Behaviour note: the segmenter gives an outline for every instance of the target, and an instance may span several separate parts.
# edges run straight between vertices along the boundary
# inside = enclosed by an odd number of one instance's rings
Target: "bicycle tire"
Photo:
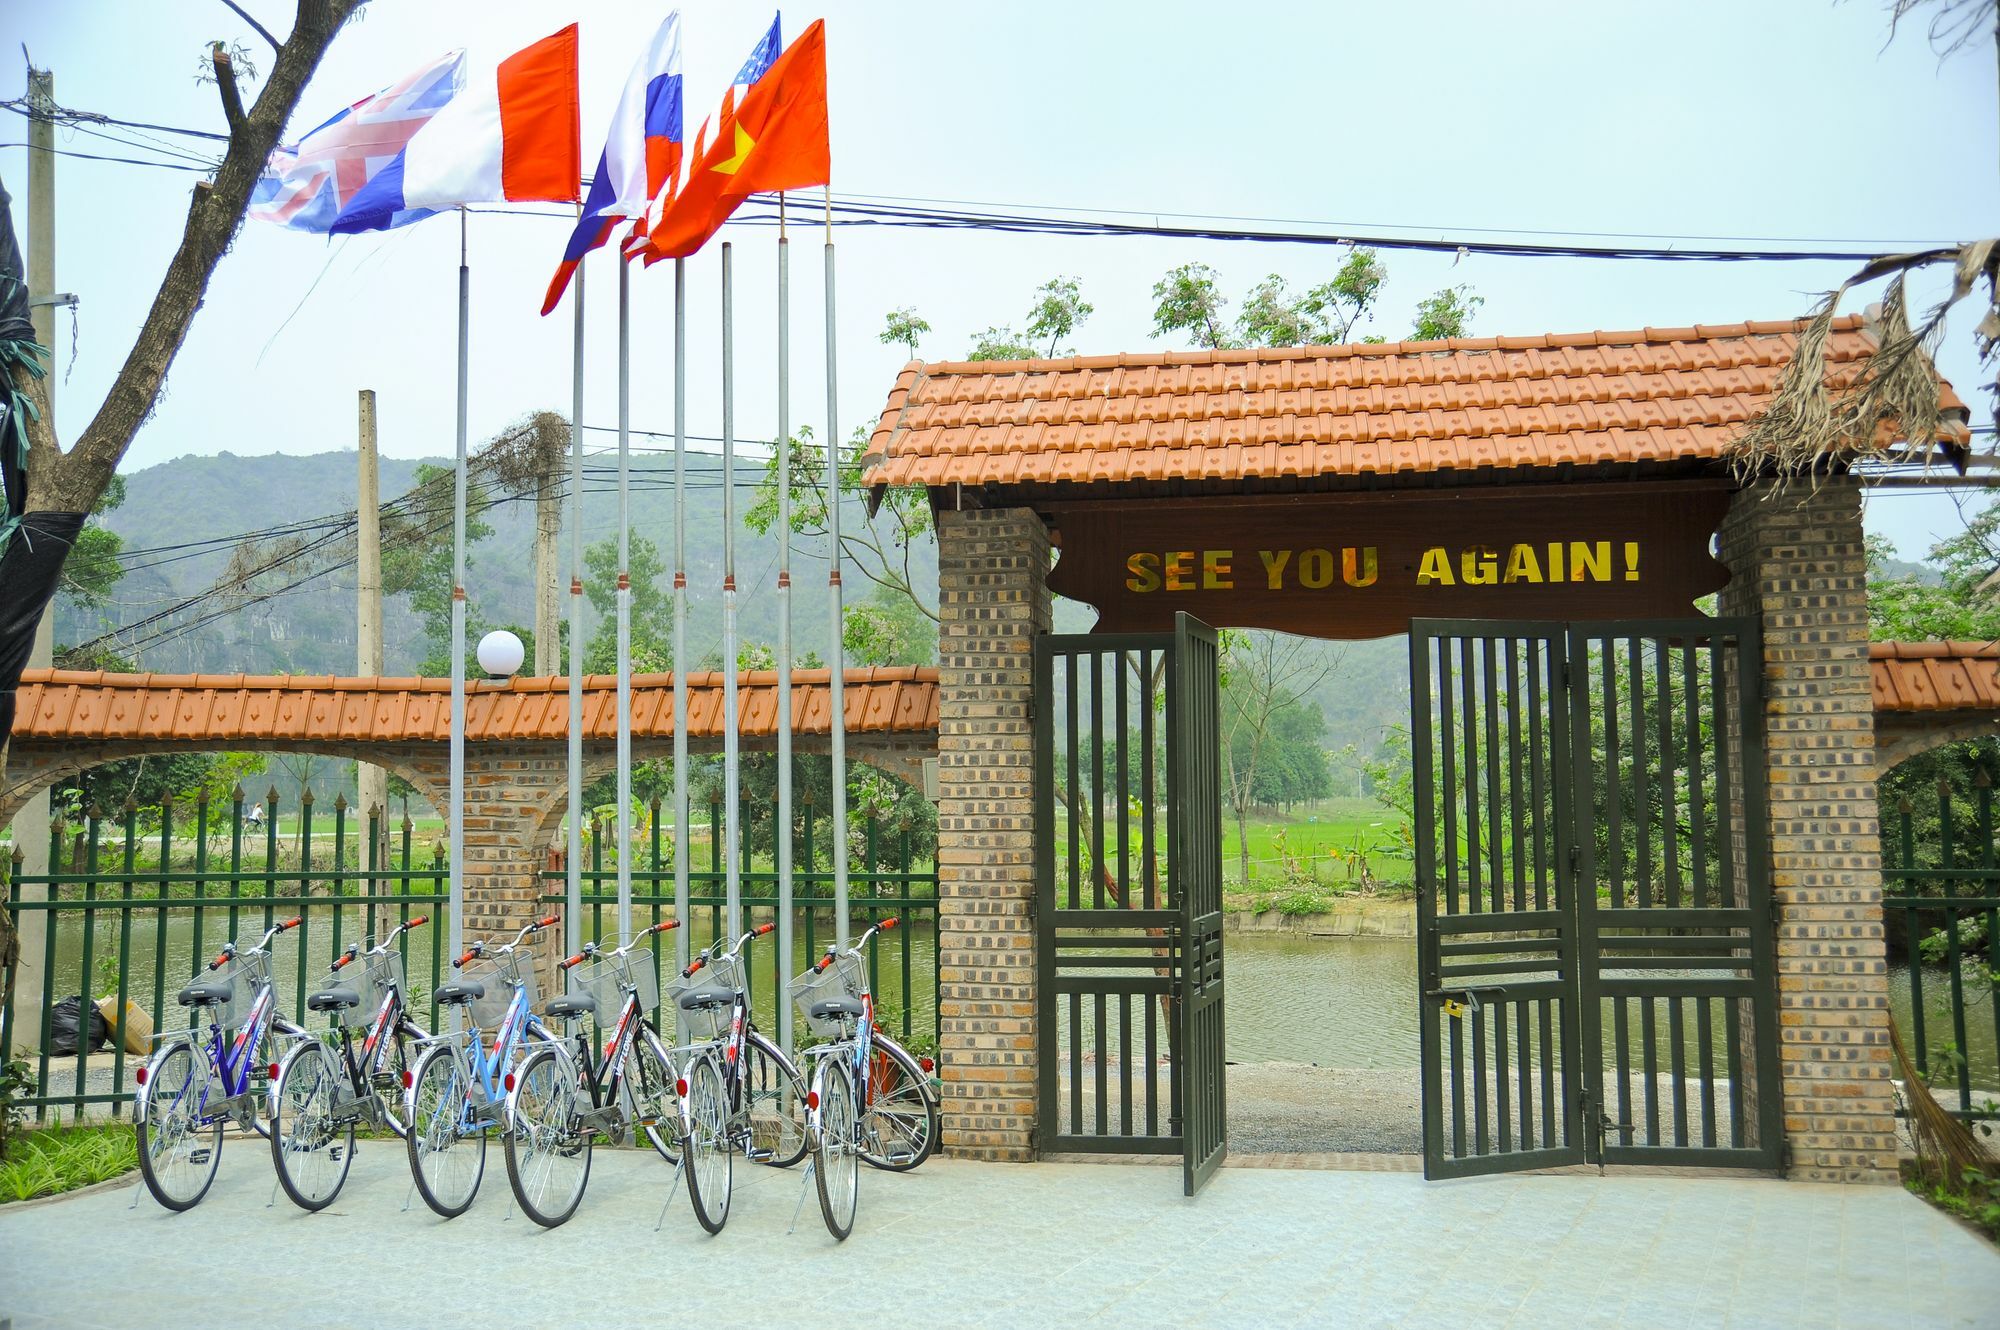
[[[700,1055],[687,1071],[688,1087],[682,1103],[684,1168],[691,1204],[698,1221],[709,1234],[719,1234],[727,1221],[731,1198],[734,1149],[729,1139],[730,1118],[725,1082],[713,1051]]]
[[[838,1241],[845,1241],[852,1231],[858,1207],[859,1154],[858,1145],[859,1126],[854,1085],[846,1057],[832,1056],[822,1059],[814,1080],[818,1097],[818,1128],[814,1133],[814,1170],[822,1216],[829,1232]]]
[[[307,1212],[321,1211],[338,1196],[351,1168],[355,1135],[354,1122],[336,1123],[331,1119],[340,1089],[348,1083],[339,1061],[324,1043],[314,1041],[297,1045],[281,1063],[271,1089],[270,1143],[275,1171],[288,1198]]]
[[[811,1148],[806,1129],[806,1081],[794,1064],[773,1044],[754,1029],[746,1032],[742,1071],[742,1090],[753,1146],[769,1153],[761,1162],[773,1167],[790,1168],[804,1159]]]
[[[676,1075],[672,1060],[651,1025],[642,1025],[634,1041],[623,1080],[630,1116],[637,1133],[643,1136],[666,1163],[678,1163],[681,1156],[679,1129],[680,1113],[675,1087]]]
[[[222,1141],[222,1122],[218,1119],[205,1124],[197,1122],[191,1093],[209,1078],[197,1064],[194,1046],[182,1039],[167,1042],[147,1064],[146,1088],[134,1111],[137,1156],[143,1181],[155,1200],[170,1211],[183,1212],[200,1202],[210,1189],[217,1171]],[[163,1101],[161,1090],[176,1087]],[[184,1168],[175,1163],[184,1159]]]
[[[404,1139],[415,1185],[428,1207],[446,1220],[464,1213],[476,1196],[483,1175],[487,1142],[484,1130],[462,1131],[469,1095],[467,1083],[450,1047],[436,1046],[424,1052],[413,1070],[408,1105],[410,1129]]]
[[[878,1031],[871,1037],[877,1057],[870,1069],[869,1101],[862,1115],[861,1158],[873,1167],[884,1171],[907,1172],[917,1168],[936,1151],[940,1126],[939,1102],[919,1061],[902,1046]],[[897,1070],[898,1081],[883,1084],[884,1059]]]
[[[405,1077],[411,1070],[410,1051],[412,1043],[428,1037],[426,1033],[406,1020],[400,1020],[387,1037],[389,1047],[382,1055],[381,1071],[374,1073],[372,1088],[379,1104],[383,1122],[399,1140],[407,1137]]]
[[[594,1132],[580,1125],[582,1079],[574,1061],[554,1045],[544,1045],[529,1053],[515,1074],[504,1151],[510,1186],[523,1212],[542,1228],[557,1228],[574,1214],[588,1185]]]

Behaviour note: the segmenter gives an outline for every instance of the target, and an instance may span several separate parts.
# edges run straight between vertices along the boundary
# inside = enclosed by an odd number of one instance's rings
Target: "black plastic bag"
[[[88,1012],[88,1052],[96,1052],[104,1046],[109,1036],[108,1024],[96,1006],[79,995],[62,999],[55,1005],[50,1018],[50,1051],[52,1055],[75,1055],[78,1050],[79,1014]]]

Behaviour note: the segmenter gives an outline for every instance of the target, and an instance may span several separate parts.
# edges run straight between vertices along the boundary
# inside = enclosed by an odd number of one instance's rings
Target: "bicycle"
[[[405,1139],[415,1189],[434,1212],[449,1220],[466,1211],[483,1179],[488,1129],[506,1124],[508,1106],[505,1080],[522,1041],[553,1042],[557,1039],[535,1016],[535,975],[523,945],[540,930],[555,924],[559,916],[551,915],[524,926],[511,943],[493,949],[477,941],[452,962],[462,977],[440,986],[434,997],[441,1006],[464,1008],[465,1028],[432,1035],[406,1077],[405,1114],[409,1129]],[[487,1028],[495,1031],[490,1048],[481,1036]]]
[[[683,1169],[696,1217],[709,1234],[719,1233],[727,1220],[733,1183],[733,1156],[739,1149],[749,1161],[789,1168],[805,1157],[808,1147],[804,1127],[806,1089],[796,1066],[754,1027],[740,952],[752,939],[770,934],[776,926],[766,922],[747,932],[725,951],[718,941],[683,970],[671,991],[681,1016],[686,1062],[675,1088],[680,1098]],[[697,983],[694,977],[706,969],[707,977]]]
[[[601,1061],[587,1033],[576,1030],[573,1051],[560,1041],[532,1049],[507,1080],[510,1090],[505,1156],[512,1192],[524,1212],[539,1225],[554,1229],[572,1216],[588,1183],[593,1137],[600,1131],[616,1146],[630,1125],[669,1163],[679,1163],[677,1076],[670,1056],[647,1012],[660,1000],[650,955],[631,953],[643,941],[680,926],[677,920],[657,922],[617,951],[604,952],[593,942],[557,966],[570,975],[571,992],[550,1001],[543,1010],[548,1019],[574,1022],[593,1015],[609,1033]]]
[[[936,1137],[935,1106],[928,1096],[928,1079],[920,1080],[919,1107],[928,1110],[922,1135],[906,1157],[881,1139],[886,1128],[909,1129],[901,1114],[887,1115],[878,1108],[874,1073],[878,1064],[892,1070],[894,1090],[906,1092],[912,1080],[895,1059],[910,1057],[877,1029],[864,949],[875,935],[898,926],[893,916],[868,929],[850,948],[828,947],[824,956],[788,985],[789,995],[812,1033],[826,1040],[802,1051],[814,1065],[807,1101],[807,1127],[814,1157],[807,1170],[816,1181],[823,1218],[830,1233],[841,1242],[851,1233],[858,1205],[859,1161],[864,1158],[871,1131],[881,1167],[907,1172],[928,1156]],[[805,1199],[803,1187],[792,1225]]]
[[[408,1134],[403,1109],[404,1074],[408,1069],[408,1049],[431,1038],[409,1018],[402,954],[395,944],[404,934],[429,922],[423,915],[395,927],[382,942],[364,952],[359,942],[351,943],[332,964],[326,984],[307,998],[307,1010],[329,1014],[338,1037],[338,1053],[329,1037],[302,1041],[276,1066],[271,1079],[271,1146],[278,1182],[293,1202],[310,1213],[326,1208],[342,1190],[351,1164],[357,1125],[386,1126],[400,1139]],[[350,986],[342,971],[359,958],[363,966],[359,986]],[[366,1032],[357,1058],[353,1042],[355,1031]]]
[[[270,969],[269,942],[302,922],[298,916],[269,928],[254,947],[240,947],[232,940],[207,967],[214,978],[198,977],[177,993],[178,1004],[191,1010],[188,1029],[159,1034],[160,1047],[136,1073],[134,1116],[138,1161],[146,1188],[162,1206],[177,1213],[190,1209],[206,1195],[217,1172],[224,1123],[234,1122],[261,1135],[267,1133],[258,1108],[263,1095],[254,1080],[264,1040],[274,1032],[280,1039],[306,1039],[305,1030],[279,1014]],[[195,1024],[205,1015],[211,1027],[207,1045],[197,1057]]]

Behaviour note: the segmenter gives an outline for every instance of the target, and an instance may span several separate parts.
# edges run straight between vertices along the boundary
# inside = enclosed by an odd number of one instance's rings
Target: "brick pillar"
[[[1812,1181],[1893,1182],[1897,1165],[1876,794],[1876,765],[1860,498],[1856,482],[1836,477],[1812,490],[1801,481],[1774,498],[1767,484],[1755,484],[1735,496],[1719,534],[1720,556],[1733,575],[1720,597],[1723,614],[1761,617],[1771,885],[1777,906],[1778,1015],[1784,1127],[1791,1151],[1791,1177]]]
[[[1034,1158],[1036,1097],[1032,734],[1028,710],[1032,693],[1032,638],[1052,625],[1045,580],[1051,549],[1046,529],[1030,509],[947,511],[938,516],[940,607],[938,982],[941,1023],[942,1143],[952,1155],[1014,1161]]]
[[[470,940],[509,940],[513,932],[541,913],[535,901],[544,888],[538,877],[547,847],[542,834],[566,788],[566,757],[546,743],[480,743],[467,745],[465,784],[464,938]],[[421,764],[439,792],[440,808],[449,784],[446,758],[436,754]]]

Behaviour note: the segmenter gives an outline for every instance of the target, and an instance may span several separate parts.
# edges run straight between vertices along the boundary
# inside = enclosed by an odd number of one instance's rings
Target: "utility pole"
[[[563,500],[561,476],[564,459],[559,437],[538,428],[536,439],[536,500],[534,674],[547,679],[560,669],[558,562]]]
[[[373,389],[362,389],[359,394],[359,448],[357,566],[357,643],[356,674],[361,677],[379,677],[383,671],[382,582],[379,518],[380,513],[376,399]],[[379,864],[386,866],[388,841],[387,774],[384,768],[363,762],[357,765],[358,800],[364,818],[379,810],[374,836]]]
[[[52,111],[55,106],[51,71],[28,68],[29,156],[27,264],[31,319],[36,341],[52,350],[54,343],[54,225],[55,161]],[[11,1047],[15,1053],[39,1050],[48,912],[33,909],[16,911],[14,917],[20,948],[12,1011],[9,1015]],[[22,878],[46,877],[50,870],[50,798],[46,789],[29,800],[12,822],[12,832]],[[35,633],[28,668],[48,668],[53,662],[54,604],[45,609]],[[55,430],[54,408],[58,376],[51,372],[44,380],[51,432]],[[49,892],[45,882],[20,888],[21,900],[45,900]]]

